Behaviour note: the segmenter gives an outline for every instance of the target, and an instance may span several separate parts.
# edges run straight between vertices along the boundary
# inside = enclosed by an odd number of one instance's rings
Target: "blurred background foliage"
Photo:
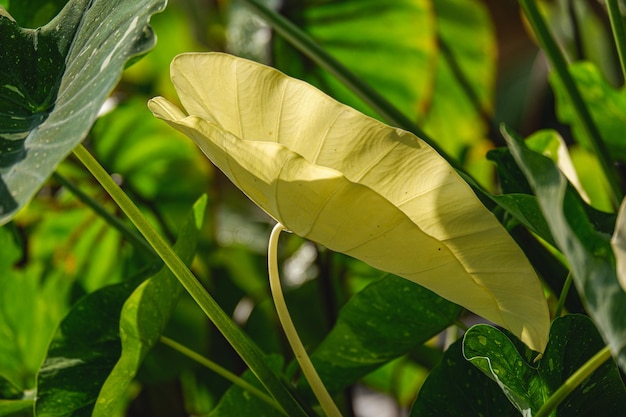
[[[560,108],[549,84],[548,67],[513,0],[397,0],[392,2],[369,0],[267,0],[268,5],[279,10],[337,58],[395,104],[491,190],[498,190],[492,163],[484,158],[487,151],[504,143],[496,128],[501,121],[525,135],[546,127],[555,129],[572,145],[570,152],[584,186],[600,210],[611,207],[597,179],[593,157],[582,145],[574,144],[566,108]],[[152,116],[144,103],[158,94],[176,102],[168,71],[170,61],[178,53],[193,51],[226,51],[276,66],[287,74],[306,80],[338,99],[376,117],[374,112],[331,77],[273,33],[267,25],[238,0],[171,0],[166,10],[150,21],[159,41],[153,51],[129,67],[85,143],[163,235],[173,242],[188,210],[202,193],[208,194],[207,214],[192,269],[221,305],[246,330],[264,351],[292,360],[275,315],[265,273],[266,240],[271,226],[269,219],[229,183],[189,141]],[[0,280],[0,339],[11,342],[0,344],[0,375],[20,390],[31,389],[55,327],[80,297],[138,274],[150,260],[150,256],[137,250],[73,194],[62,180],[53,176],[29,206],[10,224],[0,229],[0,271],[15,278]],[[305,345],[314,352],[335,324],[340,308],[355,294],[382,277],[380,272],[290,235],[281,241],[288,302]],[[147,357],[119,415],[141,416],[209,415],[229,386],[225,380],[160,344]],[[540,3],[570,61],[589,61],[596,65],[587,73],[605,80],[608,90],[623,85],[606,15],[600,1],[547,0]],[[416,343],[398,358],[364,376],[359,385],[346,390],[346,400],[374,389],[397,411],[409,407],[429,371],[442,356],[438,338],[424,344]],[[183,294],[165,334],[239,374],[246,368],[191,300]],[[0,0],[23,27],[37,27],[53,17],[66,1]],[[117,207],[72,156],[62,164],[57,172],[117,216]],[[360,400],[353,403],[355,416],[397,414],[367,414]]]

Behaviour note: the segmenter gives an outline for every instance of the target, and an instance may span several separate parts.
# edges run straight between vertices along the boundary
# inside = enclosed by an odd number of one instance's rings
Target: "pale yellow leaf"
[[[540,282],[521,250],[450,165],[424,142],[408,132],[385,125],[335,101],[310,85],[288,77],[276,70],[247,60],[220,53],[182,54],[172,62],[171,77],[188,117],[162,97],[148,103],[153,113],[193,139],[212,162],[219,168],[251,199],[271,216],[295,233],[332,249],[352,256],[380,269],[409,279],[511,331],[534,350],[543,351],[547,342],[549,326],[549,313]]]

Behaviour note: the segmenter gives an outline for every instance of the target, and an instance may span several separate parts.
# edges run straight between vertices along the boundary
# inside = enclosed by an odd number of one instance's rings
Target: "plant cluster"
[[[626,75],[626,17],[618,0],[595,2],[520,0],[516,3],[473,0],[286,0],[281,4],[260,1],[132,0],[0,0],[0,416],[291,416],[366,416],[386,412],[410,416],[616,416],[626,410],[626,178],[621,169],[626,157],[622,136],[626,107],[623,85]],[[391,411],[374,411],[361,404],[374,393],[382,394]],[[507,54],[508,38],[522,35],[527,47]],[[505,20],[497,13],[514,10]]]

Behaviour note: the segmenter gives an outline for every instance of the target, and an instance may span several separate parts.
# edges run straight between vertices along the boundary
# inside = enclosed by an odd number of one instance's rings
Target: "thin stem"
[[[286,229],[282,224],[277,223],[270,235],[268,251],[268,267],[270,287],[278,315],[280,321],[291,347],[304,375],[309,383],[311,388],[327,417],[341,417],[342,415],[324,385],[316,371],[298,335],[288,310],[282,290],[278,268],[278,242],[280,233]]]
[[[613,35],[615,40],[618,54],[622,71],[622,75],[625,81],[626,79],[626,30],[625,30],[621,14],[619,8],[618,0],[607,0],[606,2]]]
[[[570,270],[568,274],[561,291],[556,309],[555,313],[555,317],[559,317],[562,315],[569,290],[571,286],[573,280],[573,276]]]
[[[277,410],[284,413],[284,411],[275,400],[245,380],[216,363],[203,356],[181,344],[165,336],[161,336],[160,341],[164,344],[175,350],[226,379],[236,385],[254,395]]]
[[[92,174],[133,223],[170,270],[192,297],[197,304],[222,334],[265,387],[280,404],[284,409],[287,415],[305,417],[307,414],[289,391],[266,364],[262,353],[256,345],[242,332],[205,289],[185,264],[145,218],[137,207],[108,174],[98,162],[83,146],[79,145],[74,151],[75,155]]]
[[[565,58],[556,42],[552,36],[534,0],[518,0],[532,28],[563,86],[565,92],[596,155],[609,185],[612,201],[616,207],[622,201],[623,195],[621,179],[610,155],[603,141],[600,133],[579,91],[573,78],[568,70],[568,65]]]
[[[564,382],[548,399],[542,406],[539,411],[535,414],[535,417],[548,417],[568,395],[569,395],[587,378],[605,362],[611,358],[610,346],[606,346],[590,359]]]
[[[109,224],[119,232],[134,246],[140,249],[153,257],[158,258],[156,253],[143,237],[129,227],[117,217],[106,210],[100,203],[90,196],[86,194],[73,183],[56,171],[52,177],[69,191],[84,204],[89,207]]]

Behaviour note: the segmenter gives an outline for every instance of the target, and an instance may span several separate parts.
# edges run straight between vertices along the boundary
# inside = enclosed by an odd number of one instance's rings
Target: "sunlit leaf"
[[[30,263],[27,268],[17,268],[15,264],[22,255],[20,248],[7,227],[1,227],[0,233],[0,298],[0,375],[21,390],[34,389],[37,370],[46,354],[47,347],[56,327],[61,320],[67,308],[70,285],[61,272],[51,272],[46,277],[45,265],[35,262]]]
[[[485,140],[489,127],[487,122],[493,106],[493,96],[497,54],[496,41],[489,11],[482,2],[474,0],[464,0],[442,1],[432,0],[436,18],[439,49],[434,67],[435,77],[431,102],[428,103],[427,110],[419,120],[422,128],[432,137],[450,154],[460,158],[467,149]]]
[[[528,149],[523,140],[507,129],[502,129],[512,154],[533,188],[543,213],[547,220],[558,247],[568,260],[579,294],[583,297],[587,310],[606,341],[610,344],[613,353],[622,369],[626,369],[626,293],[619,284],[616,273],[615,260],[609,239],[610,235],[599,231],[590,220],[586,207],[578,195],[568,191],[568,183],[565,177],[550,159]]]
[[[87,134],[107,96],[115,86],[128,59],[144,52],[154,45],[155,38],[147,25],[151,15],[163,9],[166,0],[106,1],[71,0],[53,20],[39,29],[23,29],[7,17],[0,15],[0,60],[2,67],[0,74],[0,225],[10,220],[18,210],[28,202],[56,167]]]
[[[172,63],[172,79],[189,116],[163,98],[152,99],[149,105],[155,114],[192,138],[212,161],[254,202],[296,234],[357,258],[373,266],[416,282],[488,319],[509,329],[536,350],[542,351],[546,343],[549,322],[547,307],[538,278],[521,251],[491,213],[479,201],[468,186],[447,162],[421,140],[407,132],[387,126],[331,99],[307,84],[290,78],[272,68],[223,54],[184,54]]]
[[[433,68],[436,50],[436,30],[432,0],[352,0],[337,2],[314,0],[291,0],[284,2],[281,13],[303,30],[329,53],[369,83],[386,98],[412,119],[426,110],[435,74]],[[305,59],[279,37],[275,37],[273,58],[275,66],[290,75],[307,81],[347,104],[371,115],[376,115],[334,77],[320,67]]]

